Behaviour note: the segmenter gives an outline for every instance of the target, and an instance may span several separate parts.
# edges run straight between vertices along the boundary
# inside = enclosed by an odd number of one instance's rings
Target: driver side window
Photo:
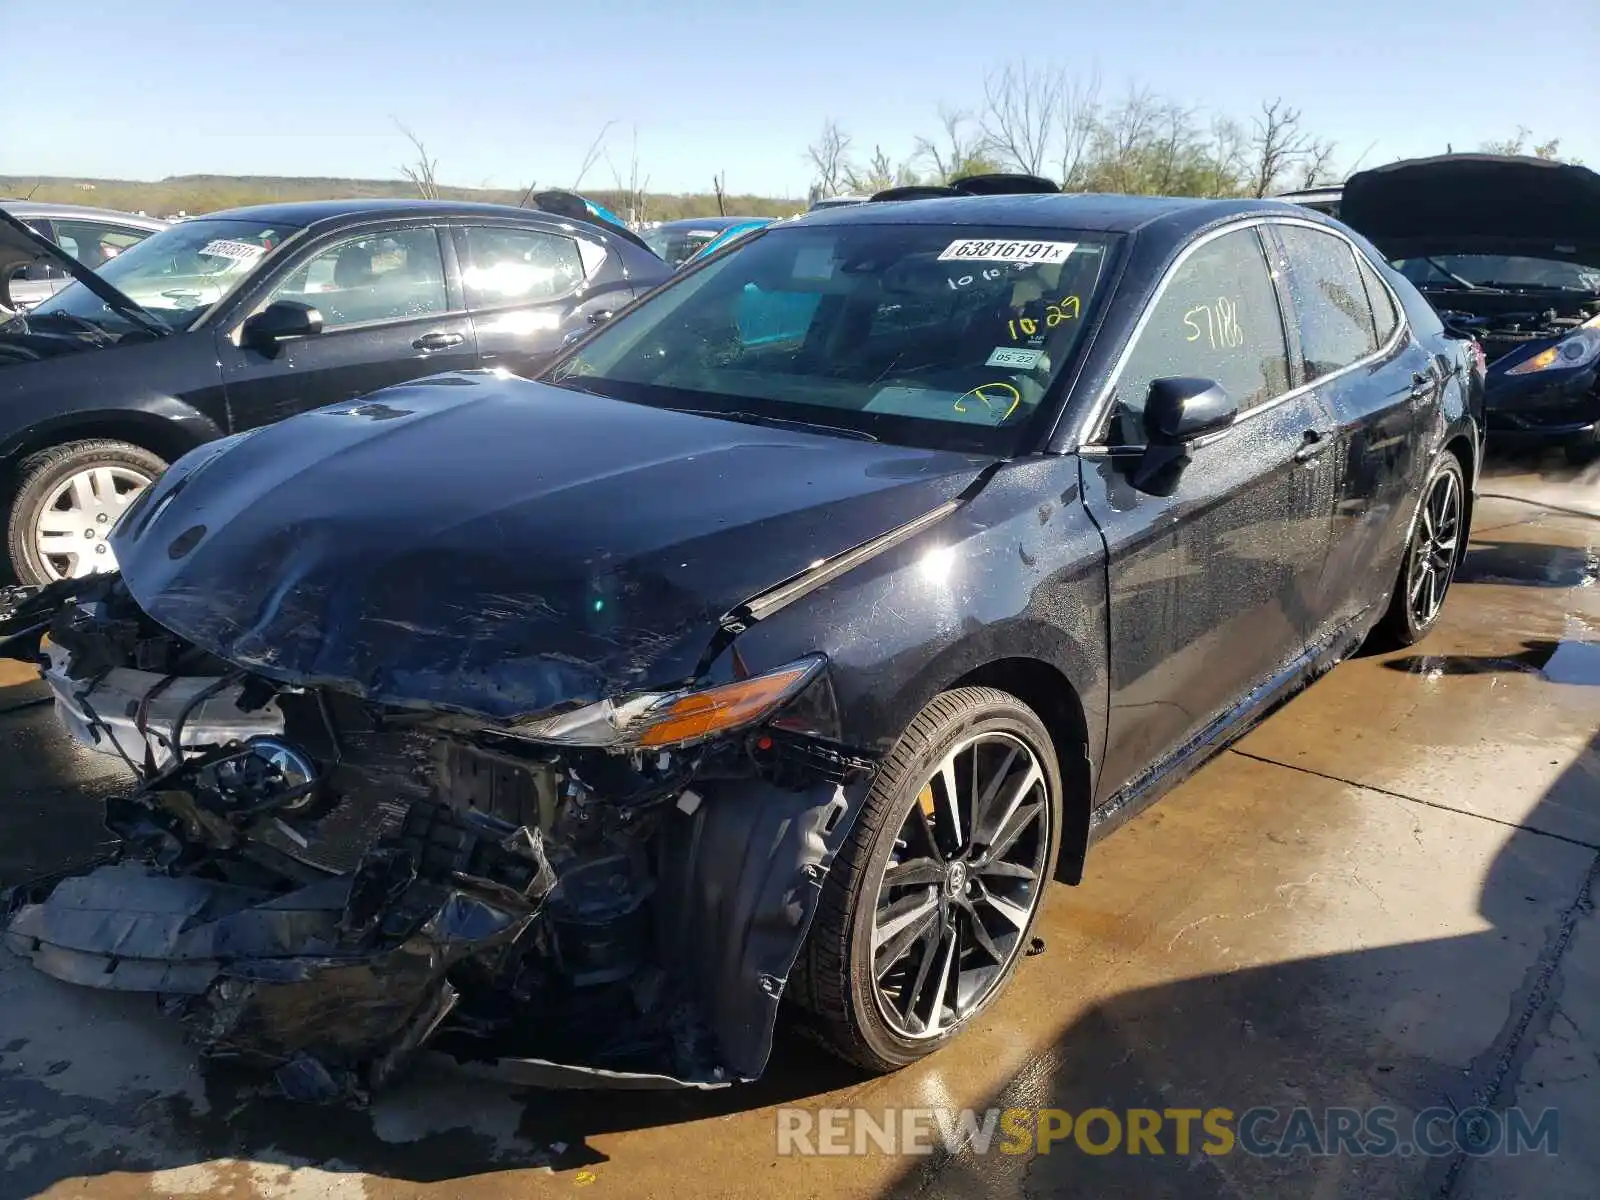
[[[1199,247],[1178,268],[1155,303],[1116,384],[1108,441],[1114,445],[1144,445],[1143,409],[1150,384],[1154,379],[1179,376],[1207,378],[1221,385],[1236,401],[1241,414],[1273,399],[1289,390],[1288,348],[1278,299],[1259,235],[1253,227],[1230,232]]]
[[[277,285],[265,303],[287,300],[310,304],[322,313],[325,330],[386,320],[399,320],[446,312],[448,301],[437,231],[430,226],[369,234],[341,241],[314,256]]]

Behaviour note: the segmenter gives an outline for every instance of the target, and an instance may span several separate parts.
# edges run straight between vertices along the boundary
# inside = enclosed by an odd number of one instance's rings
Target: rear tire
[[[1002,992],[1026,950],[1061,844],[1062,782],[1050,735],[1034,711],[1007,693],[982,686],[942,692],[913,720],[882,765],[858,820],[828,874],[796,981],[800,999],[824,1045],[841,1057],[874,1072],[888,1072],[925,1057],[949,1041]],[[945,797],[954,795],[955,820]]]
[[[1466,504],[1463,467],[1454,455],[1446,451],[1439,459],[1425,486],[1388,608],[1374,633],[1382,649],[1414,645],[1435,627],[1466,544]]]
[[[18,583],[39,586],[61,578],[115,569],[115,560],[104,540],[116,518],[137,493],[160,476],[168,464],[155,454],[130,443],[106,438],[66,443],[32,455],[21,463],[8,517],[8,551]],[[83,482],[74,492],[75,479]],[[47,550],[40,541],[51,543]]]

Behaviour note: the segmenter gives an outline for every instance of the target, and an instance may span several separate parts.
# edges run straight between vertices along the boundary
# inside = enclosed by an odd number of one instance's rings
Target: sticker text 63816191
[[[1076,247],[1077,243],[1017,240],[962,239],[951,242],[938,256],[939,261],[995,261],[1034,264],[1057,264],[1065,261]]]

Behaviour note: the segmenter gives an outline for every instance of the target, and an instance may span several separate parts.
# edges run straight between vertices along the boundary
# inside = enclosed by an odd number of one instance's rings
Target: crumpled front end
[[[529,1083],[616,1086],[715,1086],[760,1075],[770,1049],[774,1018],[833,856],[852,824],[872,764],[840,750],[826,671],[809,667],[779,710],[717,736],[641,737],[614,711],[608,744],[572,736],[572,721],[513,726],[434,709],[392,707],[329,688],[272,681],[210,655],[152,622],[113,575],[55,586],[20,603],[4,629],[12,656],[36,651],[62,720],[81,742],[126,761],[136,782],[107,803],[106,823],[120,841],[115,856],[89,870],[16,887],[6,906],[5,943],[44,972],[76,984],[160,995],[204,1054],[268,1068],[290,1096],[321,1100],[362,1095],[395,1077],[424,1047]],[[704,720],[706,707],[690,705],[671,720]]]

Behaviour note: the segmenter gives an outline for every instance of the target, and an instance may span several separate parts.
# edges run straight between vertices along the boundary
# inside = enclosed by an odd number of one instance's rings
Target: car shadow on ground
[[[1311,1109],[1323,1141],[1327,1108],[1394,1109],[1400,1144],[1409,1144],[1416,1114],[1435,1107],[1459,1114],[1486,1106],[1498,1116],[1473,1127],[1505,1130],[1505,1108],[1520,1104],[1533,1123],[1547,1106],[1557,1108],[1558,1145],[1569,1155],[1592,1135],[1597,1046],[1563,1044],[1594,1009],[1583,967],[1563,1008],[1563,972],[1579,921],[1591,912],[1600,868],[1596,848],[1549,835],[1514,829],[1491,863],[1480,890],[1479,914],[1490,928],[1472,934],[1299,959],[1129,992],[1099,1004],[1059,1035],[1026,1071],[982,1104],[1010,1108],[1112,1111],[1228,1108],[1236,1117],[1260,1105],[1278,1112],[1252,1126],[1260,1142],[1275,1144],[1296,1105]],[[1593,1174],[1561,1177],[1562,1158],[1476,1158],[1462,1153],[1315,1156],[1307,1143],[1288,1152],[1207,1154],[1198,1117],[1188,1153],[1178,1152],[1174,1123],[1164,1125],[1162,1153],[1128,1154],[1126,1138],[1110,1153],[1087,1153],[1069,1135],[1048,1152],[1003,1153],[999,1134],[986,1154],[968,1150],[919,1158],[882,1194],[891,1197],[1103,1196],[1208,1198],[1301,1195],[1323,1197],[1593,1195]],[[1598,734],[1523,822],[1538,829],[1545,806],[1600,802],[1600,738]],[[1535,1046],[1557,1043],[1558,1073],[1536,1058]],[[1089,1144],[1104,1145],[1108,1127],[1097,1117]],[[1490,1173],[1477,1189],[1458,1176],[1476,1170]],[[1533,1172],[1507,1180],[1494,1174],[1510,1165]],[[1430,1127],[1430,1137],[1449,1137],[1449,1118]],[[1577,936],[1596,938],[1592,924]]]

